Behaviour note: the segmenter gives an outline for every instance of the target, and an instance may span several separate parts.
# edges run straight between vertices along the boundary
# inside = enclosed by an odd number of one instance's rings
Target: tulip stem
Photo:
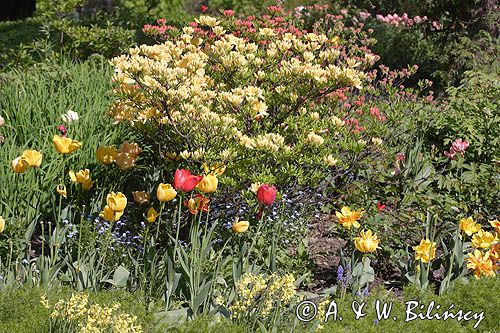
[[[45,250],[44,252],[45,244],[45,236],[44,223],[43,221],[40,223],[42,231],[41,237],[42,235],[41,240],[42,245],[41,250],[41,254],[42,258],[44,258],[44,254]]]
[[[157,228],[156,233],[156,243],[159,237],[160,226],[162,217],[162,213],[164,208],[164,202],[162,202],[160,208],[160,210],[158,218]]]
[[[181,220],[181,213],[182,201],[183,197],[182,194],[179,198],[178,209],[178,213],[176,234],[174,246],[173,261],[174,266],[175,264],[176,257],[177,251],[178,241],[179,237]]]
[[[253,250],[254,245],[256,241],[256,237],[257,237],[261,229],[263,222],[262,223],[264,216],[264,209],[260,208],[262,209],[262,213],[260,219],[258,220],[259,226],[258,224],[257,230],[252,239],[252,242],[248,251],[246,259],[245,264],[249,261],[251,254]]]

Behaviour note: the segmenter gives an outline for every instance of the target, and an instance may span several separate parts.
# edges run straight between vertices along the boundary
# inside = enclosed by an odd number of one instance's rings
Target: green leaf
[[[107,282],[118,288],[122,288],[126,287],[128,279],[130,275],[130,271],[124,267],[120,265],[115,271],[113,275],[113,278],[111,279],[106,280],[105,282]]]

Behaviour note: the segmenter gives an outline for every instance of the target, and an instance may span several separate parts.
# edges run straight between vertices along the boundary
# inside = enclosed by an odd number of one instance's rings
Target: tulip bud
[[[99,147],[96,151],[96,157],[99,162],[103,164],[111,164],[115,162],[118,154],[118,152],[115,147],[110,146],[106,146],[108,147]]]
[[[0,127],[2,127],[5,123],[5,121],[3,117],[1,115],[0,118]]]
[[[234,222],[233,221],[232,228],[233,232],[238,233],[243,233],[247,231],[250,225],[248,221],[239,221],[238,217]]]
[[[159,215],[157,211],[152,207],[150,207],[147,212],[146,217],[147,221],[150,223],[154,223]]]
[[[169,184],[165,184],[161,183],[158,186],[156,195],[159,202],[167,202],[172,200],[176,197],[177,193],[175,189]]]
[[[59,184],[56,189],[57,193],[65,198],[67,198],[67,191],[65,185],[61,184]]]
[[[1,215],[0,217],[0,233],[2,233],[4,231],[5,227],[5,221],[3,217]]]
[[[257,199],[259,203],[269,206],[273,204],[276,198],[277,192],[276,188],[267,184],[262,184],[257,191]]]
[[[150,199],[150,194],[144,191],[133,191],[132,194],[135,202],[141,205],[144,205],[149,203]]]
[[[177,169],[175,172],[174,177],[173,186],[176,190],[180,190],[184,192],[188,192],[194,189],[198,183],[202,180],[203,176],[195,176],[191,174],[189,170],[181,169]]]
[[[59,125],[57,128],[58,131],[60,132],[61,136],[65,137],[67,134],[67,130],[65,126],[63,125]]]
[[[119,153],[116,157],[116,164],[122,171],[126,171],[131,169],[135,166],[136,156],[133,155],[128,153]]]
[[[39,152],[35,150],[25,150],[22,155],[22,156],[27,162],[30,167],[40,167],[42,161],[43,155]]]
[[[81,146],[81,142],[64,137],[56,135],[54,135],[53,139],[53,143],[55,148],[58,153],[63,154],[68,154],[80,148]]]
[[[127,204],[127,200],[126,196],[122,193],[121,192],[115,193],[116,192],[111,192],[111,193],[107,195],[107,204],[112,211],[117,212],[123,212]]]
[[[218,184],[218,180],[216,176],[212,174],[206,176],[205,175],[201,181],[200,181],[196,187],[202,192],[205,193],[211,193],[216,191],[217,189]]]
[[[14,172],[19,174],[25,172],[29,166],[29,164],[24,157],[20,156],[21,157],[18,157],[11,162],[11,167]]]

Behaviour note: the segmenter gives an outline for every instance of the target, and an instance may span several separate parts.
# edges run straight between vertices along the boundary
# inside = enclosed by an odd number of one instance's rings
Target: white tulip
[[[79,120],[79,116],[77,112],[70,110],[68,110],[66,114],[61,115],[63,121],[67,123],[71,123]]]

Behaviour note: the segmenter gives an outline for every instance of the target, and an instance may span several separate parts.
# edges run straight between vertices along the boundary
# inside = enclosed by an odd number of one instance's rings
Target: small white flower
[[[68,110],[66,114],[63,114],[61,115],[63,122],[70,123],[74,122],[79,120],[79,116],[77,112],[70,110]]]

